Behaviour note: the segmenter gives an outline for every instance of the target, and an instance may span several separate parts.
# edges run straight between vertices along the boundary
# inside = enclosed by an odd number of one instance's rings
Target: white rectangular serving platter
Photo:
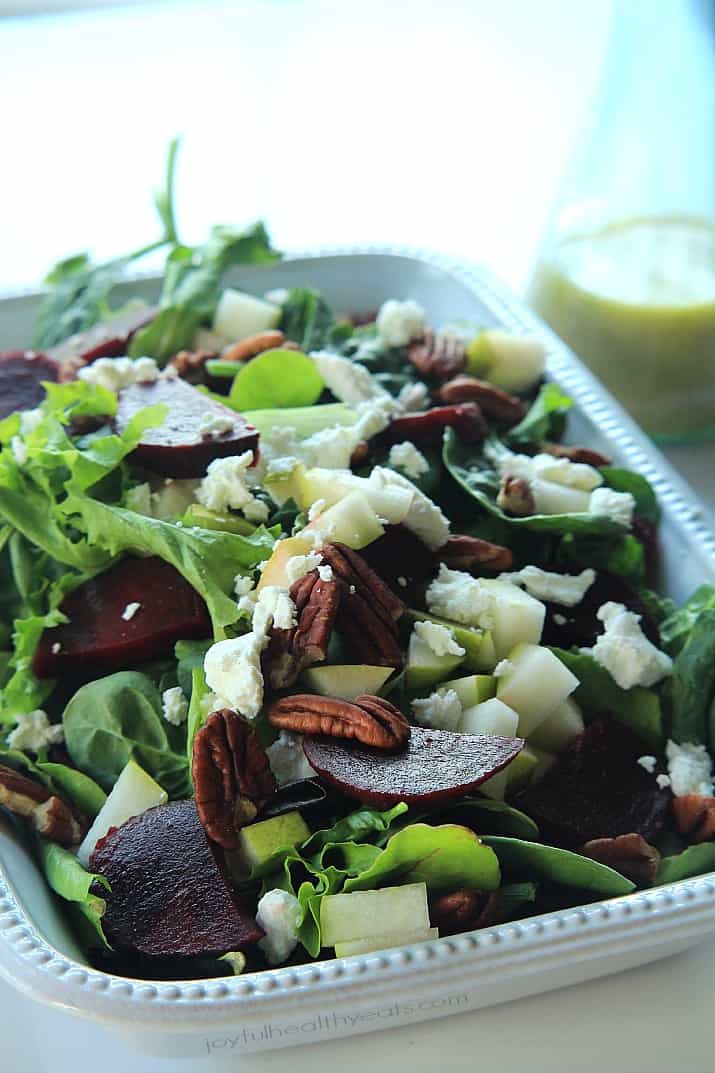
[[[238,1055],[394,1027],[490,1005],[620,971],[682,951],[715,930],[715,874],[577,908],[405,948],[225,979],[178,982],[146,982],[116,976],[90,968],[65,922],[62,911],[13,827],[0,819],[0,972],[14,985],[36,999],[99,1022],[143,1052],[179,1058]],[[561,342],[485,271],[424,252],[371,248],[292,257],[271,267],[235,271],[231,283],[259,294],[275,286],[316,286],[338,310],[374,310],[387,297],[413,298],[424,306],[429,321],[437,325],[461,318],[541,336],[549,350],[548,371],[576,400],[568,438],[593,446],[646,476],[655,486],[662,508],[662,590],[681,601],[702,581],[715,578],[715,537],[706,527],[693,493],[621,408]],[[0,350],[27,344],[39,295],[27,294],[0,301]],[[156,297],[156,278],[134,282],[130,292]]]

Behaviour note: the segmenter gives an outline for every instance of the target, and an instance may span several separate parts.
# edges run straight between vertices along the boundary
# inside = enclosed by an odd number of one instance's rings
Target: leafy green
[[[158,689],[146,675],[135,671],[123,671],[85,684],[74,694],[63,714],[66,746],[74,763],[109,791],[132,756],[174,799],[189,796],[191,791],[186,755],[172,750],[167,731],[167,725],[161,717],[161,699]]]
[[[631,470],[609,466],[600,468],[606,485],[616,491],[631,494],[635,501],[635,512],[653,524],[657,524],[660,516],[660,508],[654,490],[645,477]]]
[[[656,691],[636,686],[626,690],[619,687],[606,669],[589,655],[553,647],[552,651],[579,680],[580,684],[573,697],[586,711],[598,714],[608,713],[643,739],[650,749],[656,752],[662,749],[664,742],[663,720],[660,700]]]
[[[423,823],[415,823],[403,828],[392,836],[370,867],[345,881],[343,889],[346,893],[358,890],[367,890],[393,884],[424,881],[430,891],[452,890],[463,887],[487,891],[497,889],[500,881],[500,871],[496,856],[471,830],[460,825],[448,824],[434,827]]]
[[[247,411],[243,415],[245,419],[256,427],[261,435],[269,435],[274,428],[282,426],[294,429],[299,439],[303,439],[323,430],[337,425],[344,426],[352,425],[357,421],[358,415],[354,409],[343,403],[336,403],[316,406],[279,409],[266,409]]]
[[[513,918],[521,911],[524,906],[535,902],[538,890],[537,884],[530,882],[504,884],[500,890],[501,909],[504,919],[508,920]]]
[[[659,627],[661,642],[664,648],[672,655],[677,655],[685,644],[696,623],[699,614],[703,611],[715,610],[715,585],[711,583],[703,583],[690,597],[681,608],[672,606],[668,608],[668,612]]]
[[[329,342],[336,323],[335,317],[331,308],[318,291],[308,288],[292,288],[282,307],[282,316],[279,327],[289,339],[300,344],[302,350],[306,352],[321,348]]]
[[[97,945],[106,949],[111,949],[104,934],[101,922],[106,909],[106,902],[104,898],[91,892],[92,885],[96,884],[111,892],[110,884],[103,876],[89,873],[82,867],[74,854],[55,843],[39,839],[39,855],[41,864],[50,887],[62,898],[75,904],[78,910],[90,925]]]
[[[496,474],[484,457],[476,454],[473,445],[463,443],[451,428],[447,428],[444,435],[443,460],[446,468],[461,489],[485,510],[507,526],[537,532],[557,534],[594,535],[605,537],[621,536],[625,530],[621,524],[606,516],[587,513],[570,513],[554,515],[535,514],[524,517],[512,517],[506,514],[498,507],[496,500],[499,484]]]
[[[90,545],[112,555],[129,552],[145,555],[157,555],[173,565],[206,601],[216,634],[222,633],[225,627],[234,623],[238,617],[236,601],[231,595],[236,575],[268,558],[274,545],[274,537],[265,529],[259,528],[250,536],[200,528],[189,529],[156,519],[145,517],[127,509],[102,503],[86,497],[70,496],[63,505],[63,513],[85,532]]]
[[[502,836],[484,835],[483,842],[493,848],[505,873],[516,878],[528,880],[540,879],[606,896],[612,896],[630,893],[636,885],[612,869],[591,859],[564,849]]]
[[[191,671],[190,703],[187,716],[186,733],[186,754],[189,771],[191,771],[194,741],[196,734],[201,727],[206,717],[205,701],[210,694],[202,664],[198,666],[194,666]]]
[[[449,820],[467,825],[479,834],[496,834],[520,838],[532,841],[538,840],[540,836],[539,830],[535,822],[526,814],[505,802],[477,796],[465,796],[445,810]]]
[[[324,384],[315,364],[310,358],[300,352],[283,349],[265,351],[243,366],[234,380],[230,394],[230,404],[239,411],[257,409],[310,406],[317,402],[324,388]]]
[[[508,432],[508,440],[511,445],[537,444],[545,440],[560,440],[564,431],[568,412],[574,401],[568,396],[553,382],[542,385],[537,397],[522,420]]]
[[[715,746],[715,725],[708,726],[708,716],[715,697],[715,609],[700,611],[684,645],[675,659],[670,687],[671,713],[671,738],[678,743],[689,742],[705,744],[710,740],[711,747]]]
[[[643,545],[637,538],[630,534],[612,538],[607,541],[591,536],[577,536],[569,533],[564,535],[559,544],[556,554],[556,565],[574,564],[622,576],[639,587],[645,576],[645,555]]]
[[[107,795],[96,782],[87,775],[80,771],[64,764],[45,761],[38,761],[35,765],[38,771],[48,776],[61,795],[66,798],[84,815],[93,820],[106,801]]]
[[[202,641],[182,640],[176,643],[174,651],[177,664],[177,680],[185,695],[190,696],[192,688],[192,675],[194,670],[203,667],[205,655],[212,643],[211,640]]]
[[[316,831],[299,849],[303,857],[311,857],[327,846],[350,841],[356,842],[378,836],[389,831],[396,819],[407,812],[407,805],[401,802],[385,811],[363,807],[338,820],[332,827]]]
[[[660,861],[656,878],[657,885],[664,884],[715,871],[715,843],[708,842],[690,846],[676,855],[665,857]]]

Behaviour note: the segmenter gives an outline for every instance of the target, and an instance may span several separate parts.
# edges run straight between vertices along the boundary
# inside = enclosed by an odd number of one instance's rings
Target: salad
[[[166,187],[156,198],[164,234],[150,247],[102,266],[74,256],[52,270],[31,349],[0,353],[0,804],[28,834],[30,847],[94,965],[146,979],[218,976],[420,942],[715,870],[715,585],[706,581],[681,608],[657,593],[658,503],[645,477],[566,437],[571,398],[545,376],[541,343],[464,321],[436,325],[398,283],[377,310],[335,310],[310,287],[249,294],[225,285],[231,266],[279,261],[262,224],[242,232],[216,227],[202,247],[181,244],[173,215],[173,146]],[[133,261],[155,247],[168,252],[158,305],[111,301]]]

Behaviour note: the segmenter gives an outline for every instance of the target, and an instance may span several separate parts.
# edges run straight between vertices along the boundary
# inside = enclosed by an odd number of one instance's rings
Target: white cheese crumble
[[[188,714],[188,702],[180,686],[176,686],[163,691],[162,696],[162,714],[164,719],[170,724],[174,726],[180,726],[185,722]]]
[[[302,745],[302,735],[292,733],[288,731],[281,731],[279,738],[267,748],[266,752],[272,772],[278,784],[283,785],[313,777],[315,774],[306,757]]]
[[[656,757],[652,755],[645,755],[637,758],[637,764],[650,774],[654,774],[657,761]]]
[[[100,358],[91,364],[79,369],[77,375],[78,379],[99,386],[116,393],[127,387],[137,383],[153,383],[160,377],[160,370],[154,359],[147,357],[133,359],[126,357]]]
[[[713,794],[713,779],[712,760],[705,746],[691,743],[678,744],[669,739],[666,746],[666,758],[671,788],[676,797],[688,794],[696,794],[709,796]]]
[[[316,552],[310,552],[304,555],[297,555],[292,557],[287,560],[285,568],[286,576],[291,585],[300,579],[312,570],[320,567],[322,560],[322,556]]]
[[[51,654],[56,655],[60,653],[62,647],[60,642],[54,642],[51,647]]]
[[[352,405],[358,403],[378,399],[391,400],[391,396],[373,377],[366,367],[354,361],[331,352],[323,350],[310,352],[309,356],[313,361],[326,386],[339,401]]]
[[[580,603],[596,578],[595,570],[585,569],[578,575],[567,575],[543,570],[530,564],[517,572],[500,574],[499,580],[524,587],[529,594],[539,599],[556,603],[565,606],[573,607]]]
[[[495,678],[503,677],[513,670],[514,666],[513,662],[508,659],[503,659],[497,663],[492,673]]]
[[[433,653],[438,656],[445,656],[449,655],[460,656],[465,655],[465,649],[456,642],[453,630],[442,625],[425,620],[415,623],[414,632],[417,637],[424,642]]]
[[[480,580],[463,571],[449,569],[445,564],[441,564],[438,575],[431,583],[426,592],[427,609],[431,613],[467,625],[491,629],[494,623],[493,614],[493,595],[484,588]]]
[[[127,622],[131,621],[142,606],[140,602],[130,602],[125,607],[121,615],[122,619]]]
[[[567,617],[559,613],[555,613],[553,616],[554,623],[558,626],[562,626],[566,625],[568,621]]]
[[[292,629],[296,624],[296,607],[289,595],[288,590],[279,586],[266,586],[259,590],[253,614],[253,631],[258,636],[267,635],[273,625],[279,629]]]
[[[404,576],[397,576],[397,582],[400,587],[405,588],[408,586],[408,579]]]
[[[432,550],[436,550],[444,545],[450,536],[449,522],[439,507],[407,478],[402,474],[385,467],[375,466],[367,480],[374,487],[381,490],[397,487],[412,491],[413,497],[407,514],[401,523],[416,535]]]
[[[389,466],[402,470],[410,479],[417,479],[429,471],[429,464],[426,458],[413,443],[407,441],[393,445],[390,449],[388,460]]]
[[[604,633],[599,636],[591,649],[581,649],[585,654],[591,656],[605,668],[620,687],[626,689],[638,686],[650,687],[672,673],[672,659],[649,641],[640,628],[641,617],[627,610],[624,605],[609,601],[598,609],[597,617],[605,625]]]
[[[253,451],[246,451],[236,456],[214,459],[208,467],[207,472],[196,492],[196,500],[208,509],[221,512],[231,509],[240,510],[249,520],[262,521],[268,517],[268,507],[265,502],[254,498],[247,485],[246,474],[253,461]]]
[[[663,789],[667,788],[671,786],[671,780],[669,776],[665,774],[661,773],[656,776],[656,782],[659,788]]]
[[[426,698],[413,700],[411,706],[417,723],[421,726],[438,730],[456,730],[462,718],[462,706],[456,692],[451,689],[443,691],[436,691]]]
[[[425,384],[419,382],[405,384],[398,394],[395,401],[401,412],[405,413],[422,411],[428,408],[430,400],[429,392]]]
[[[521,477],[530,481],[538,479],[589,492],[603,484],[603,477],[595,468],[583,463],[576,463],[564,458],[557,458],[545,453],[530,456],[508,452],[499,455],[497,462],[501,477],[508,476]]]
[[[237,597],[241,597],[246,596],[253,592],[255,588],[255,583],[253,578],[249,575],[237,574],[234,580],[234,591]]]
[[[591,493],[589,503],[589,513],[606,516],[627,527],[631,527],[635,506],[635,500],[632,494],[625,492],[619,492],[607,487],[595,488]]]
[[[318,572],[320,580],[324,582],[328,582],[334,580],[334,572],[329,564],[318,566]]]
[[[219,707],[228,707],[251,719],[256,719],[262,706],[264,685],[261,667],[261,654],[267,642],[267,637],[249,633],[242,636],[217,642],[208,650],[204,659],[204,669],[208,686],[217,694]]]
[[[405,346],[413,339],[422,335],[425,327],[425,316],[423,308],[413,300],[400,301],[391,298],[381,305],[376,321],[376,327],[379,338],[390,347],[398,347]]]
[[[9,748],[27,752],[38,753],[43,749],[51,745],[61,743],[64,739],[64,732],[62,724],[50,725],[47,713],[40,708],[29,713],[17,715],[17,725],[7,737],[7,744]]]
[[[258,902],[256,920],[265,933],[265,937],[259,941],[258,945],[264,953],[270,965],[279,965],[287,959],[297,944],[298,940],[297,933],[302,917],[302,909],[297,898],[287,891],[277,888],[266,892]]]
[[[206,411],[201,418],[199,426],[199,432],[203,438],[216,438],[233,429],[234,425],[234,418],[230,415],[216,412]]]
[[[13,457],[18,466],[23,466],[27,463],[29,456],[28,449],[21,437],[15,434],[11,439],[10,446]]]

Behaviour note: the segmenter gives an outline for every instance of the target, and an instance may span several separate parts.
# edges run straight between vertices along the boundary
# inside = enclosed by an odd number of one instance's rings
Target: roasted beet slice
[[[73,591],[62,602],[60,609],[69,619],[68,623],[44,631],[33,658],[33,671],[39,678],[51,678],[70,672],[106,673],[132,667],[141,662],[171,654],[177,640],[206,638],[211,635],[211,623],[205,603],[193,588],[173,566],[158,557],[143,558],[126,558]]]
[[[212,460],[242,453],[248,450],[257,451],[258,431],[233,410],[217,402],[179,378],[162,378],[153,383],[132,385],[120,393],[115,425],[122,432],[130,419],[140,410],[151,405],[162,403],[169,407],[168,416],[160,427],[148,430],[131,457],[135,461],[153,472],[171,477],[202,478]],[[216,418],[217,430],[225,426],[225,431],[206,432],[207,421]]]
[[[104,876],[111,884],[111,892],[100,891],[107,904],[103,924],[109,943],[118,950],[136,952],[149,957],[184,957],[219,956],[230,951],[242,950],[256,943],[264,935],[249,910],[229,887],[225,872],[209,843],[199,820],[194,802],[188,800],[174,802],[148,810],[109,832],[98,844],[90,859],[90,871]]]
[[[48,350],[48,354],[62,367],[62,379],[74,379],[77,369],[102,357],[112,358],[125,355],[133,335],[153,319],[157,311],[155,307],[147,307],[118,315],[95,325],[86,331],[77,333]]]
[[[421,540],[402,524],[386,526],[383,535],[361,550],[361,555],[376,573],[404,598],[405,585],[399,583],[398,578],[409,583],[425,581],[435,573],[437,565],[437,557]]]
[[[636,591],[627,581],[617,575],[599,571],[594,583],[587,591],[583,600],[573,608],[547,602],[547,611],[541,643],[563,648],[580,647],[592,647],[603,632],[603,624],[597,617],[598,610],[605,603],[611,601],[622,604],[631,611],[641,616],[641,628],[651,642],[660,648],[660,637],[657,623]]]
[[[510,763],[523,747],[524,740],[499,736],[471,735],[412,727],[410,739],[404,751],[397,754],[389,754],[336,739],[306,736],[303,743],[304,752],[310,764],[327,783],[340,789],[345,795],[377,808],[386,808],[400,801],[424,805],[461,796],[476,787]]]
[[[59,376],[59,365],[48,355],[29,350],[15,350],[0,353],[0,420],[17,410],[24,410],[36,407],[45,398],[45,391],[42,385],[43,381],[57,381]]]
[[[662,827],[671,795],[669,791],[658,788],[656,776],[647,772],[636,762],[643,752],[642,742],[626,728],[607,720],[600,720],[591,724],[558,758],[555,764],[540,781],[517,796],[515,803],[536,821],[546,841],[574,848],[592,839],[638,833],[650,842]]]

